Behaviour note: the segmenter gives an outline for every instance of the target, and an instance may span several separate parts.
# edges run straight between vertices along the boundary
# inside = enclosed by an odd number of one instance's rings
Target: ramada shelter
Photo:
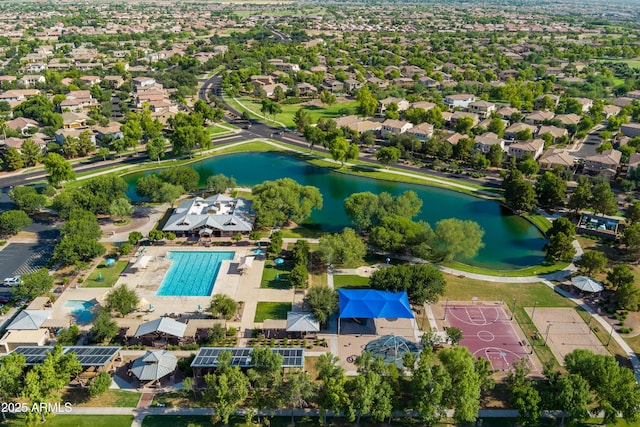
[[[254,218],[251,212],[251,202],[241,198],[233,198],[222,194],[218,194],[207,198],[197,197],[193,199],[182,201],[174,211],[163,228],[163,231],[172,232],[178,236],[219,237],[226,237],[235,235],[239,233],[246,234],[252,231]]]
[[[386,318],[393,319],[404,318],[413,319],[414,316],[409,303],[407,293],[404,291],[395,293],[393,292],[368,289],[363,290],[349,289],[338,289],[339,305],[338,334],[340,334],[341,321],[346,318],[357,319],[367,319]]]

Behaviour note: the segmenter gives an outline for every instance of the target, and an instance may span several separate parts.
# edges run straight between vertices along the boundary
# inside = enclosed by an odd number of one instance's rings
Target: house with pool
[[[174,211],[163,228],[163,231],[172,232],[179,236],[185,237],[189,236],[210,237],[229,237],[239,233],[248,234],[253,228],[254,216],[251,210],[251,202],[241,198],[233,198],[222,194],[218,194],[207,198],[197,197],[193,199],[182,201]]]

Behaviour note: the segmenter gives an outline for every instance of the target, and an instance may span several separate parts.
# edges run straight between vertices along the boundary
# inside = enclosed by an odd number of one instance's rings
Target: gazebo
[[[407,294],[405,291],[395,293],[370,289],[365,290],[343,289],[338,289],[340,313],[338,323],[338,334],[340,334],[340,329],[341,319],[348,318],[357,318],[371,319],[380,318],[414,318],[408,299]]]
[[[605,287],[599,282],[591,278],[583,276],[578,276],[571,279],[572,285],[584,292],[588,292],[593,293],[601,292]]]
[[[139,338],[149,336],[155,341],[156,338],[165,339],[172,337],[180,339],[184,336],[187,326],[186,324],[167,317],[162,317],[139,325],[133,337]]]
[[[170,374],[174,371],[177,365],[177,357],[167,350],[150,350],[145,353],[145,355],[135,360],[134,361],[130,370],[132,374],[142,382],[153,383]]]

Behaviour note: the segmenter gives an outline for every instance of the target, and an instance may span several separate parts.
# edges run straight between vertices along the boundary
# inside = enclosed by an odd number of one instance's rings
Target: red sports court
[[[463,338],[459,345],[467,347],[475,356],[482,357],[490,361],[494,370],[504,371],[509,370],[515,361],[524,358],[529,360],[530,347],[526,341],[521,341],[513,328],[512,321],[500,305],[467,305],[447,304],[445,308],[445,323],[449,326],[456,327],[462,330]]]

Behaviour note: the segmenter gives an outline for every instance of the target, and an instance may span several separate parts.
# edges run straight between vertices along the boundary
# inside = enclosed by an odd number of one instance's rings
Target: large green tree
[[[399,265],[377,270],[371,275],[370,282],[370,286],[375,289],[385,290],[394,292],[407,291],[408,297],[411,303],[420,305],[426,302],[431,303],[437,302],[439,296],[443,294],[446,283],[442,272],[432,265],[424,264],[419,264],[415,265]]]
[[[28,227],[32,222],[31,218],[22,210],[9,210],[0,214],[0,236],[9,236],[14,235],[18,233]]]
[[[519,170],[514,168],[504,180],[502,186],[504,189],[504,195],[505,201],[514,211],[525,212],[530,211],[535,206],[536,196],[534,187],[527,181],[523,178],[522,174]]]
[[[9,191],[9,195],[12,201],[22,210],[29,214],[37,213],[42,208],[43,208],[46,202],[46,196],[39,194],[34,187],[26,186],[17,186]]]
[[[94,343],[101,344],[106,341],[108,342],[118,334],[119,328],[115,320],[111,317],[110,310],[103,308],[101,308],[98,312],[94,320],[90,333],[90,340]]]
[[[454,218],[438,221],[435,228],[432,239],[430,243],[433,259],[440,261],[450,261],[454,259],[468,259],[473,258],[484,245],[482,239],[484,235],[484,231],[477,222],[461,220]]]
[[[253,208],[256,213],[256,219],[255,224],[257,228],[280,226],[290,222],[299,223],[309,216],[313,208],[322,209],[322,196],[320,192],[316,187],[308,186],[302,186],[295,181],[289,178],[284,178],[273,181],[266,181],[254,187],[252,192],[254,197]]]
[[[21,300],[21,299],[30,300],[36,297],[44,295],[50,292],[53,286],[54,281],[52,276],[50,276],[49,272],[45,267],[36,271],[22,275],[21,282],[17,286],[13,288],[12,292],[16,299]]]
[[[609,355],[600,355],[584,349],[576,349],[565,356],[565,366],[570,373],[579,375],[584,378],[595,393],[597,406],[592,409],[593,413],[604,412],[603,423],[615,423],[619,413],[629,423],[637,421],[640,414],[640,387],[636,381],[633,371],[620,365],[614,357]]]
[[[453,419],[459,424],[476,421],[480,407],[480,395],[482,383],[482,378],[476,369],[475,358],[466,347],[458,346],[454,347],[441,350],[437,355],[451,379],[450,384],[451,388],[445,394],[444,400],[454,411]]]
[[[357,235],[353,229],[345,228],[342,233],[325,234],[320,237],[318,247],[315,253],[324,263],[342,265],[356,265],[361,262],[366,254],[366,247],[361,237]]]
[[[228,351],[218,356],[218,367],[216,373],[209,373],[204,376],[205,386],[203,394],[204,400],[214,408],[216,414],[215,418],[227,425],[230,417],[238,407],[248,396],[248,391],[250,386],[250,382],[246,375],[242,372],[238,366],[230,367],[231,355]]]
[[[614,215],[617,211],[617,201],[613,192],[608,182],[602,182],[594,185],[591,191],[592,195],[590,202],[590,206],[593,210],[595,214]]]
[[[586,275],[591,276],[600,272],[605,268],[608,261],[607,257],[603,253],[599,251],[589,250],[591,251],[585,251],[582,256],[578,263],[581,269]]]
[[[49,153],[44,160],[44,165],[48,174],[47,179],[50,184],[57,187],[59,185],[63,182],[71,180],[75,178],[75,173],[72,168],[70,163],[60,155],[56,153]]]
[[[536,182],[535,188],[538,200],[538,204],[542,206],[548,206],[552,207],[563,206],[566,195],[566,183],[563,178],[549,171],[539,176]]]
[[[120,316],[124,316],[134,311],[138,306],[140,300],[135,290],[130,288],[127,285],[123,284],[113,289],[107,294],[105,307],[110,310],[119,313]]]
[[[338,296],[335,290],[320,286],[314,286],[309,289],[305,299],[311,311],[318,322],[322,324],[326,324],[331,316],[335,313],[338,308]]]

